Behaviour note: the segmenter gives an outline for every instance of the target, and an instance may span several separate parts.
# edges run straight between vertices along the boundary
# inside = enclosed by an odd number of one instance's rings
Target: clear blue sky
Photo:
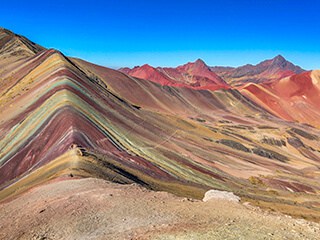
[[[41,45],[58,49],[67,55],[79,57],[105,66],[116,67],[140,65],[146,63],[156,66],[174,66],[201,58],[210,65],[228,65],[235,66],[252,63],[281,54],[289,60],[307,69],[320,68],[320,1],[304,0],[224,0],[208,1],[204,0],[192,1],[188,0],[180,1],[169,0],[149,1],[136,0],[128,1],[123,0],[89,1],[64,1],[60,0],[50,1],[21,1],[17,0],[12,3],[5,1],[1,2],[0,26],[4,27],[27,37]]]

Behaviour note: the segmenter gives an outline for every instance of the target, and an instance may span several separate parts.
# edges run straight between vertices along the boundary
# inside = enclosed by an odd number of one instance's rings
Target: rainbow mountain
[[[289,214],[319,221],[320,217],[319,184],[320,176],[319,109],[320,71],[305,71],[279,57],[259,65],[241,69],[209,67],[201,60],[175,68],[154,68],[148,65],[132,69],[125,68],[120,71],[100,66],[78,59],[66,56],[57,50],[45,48],[5,29],[0,29],[0,200],[5,201],[16,197],[34,187],[53,181],[67,181],[72,178],[100,178],[119,183],[136,183],[153,190],[170,192],[180,196],[202,198],[207,190],[214,189],[230,191],[253,204]]]

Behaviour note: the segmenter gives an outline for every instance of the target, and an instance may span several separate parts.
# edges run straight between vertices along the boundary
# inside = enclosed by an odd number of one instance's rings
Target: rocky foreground
[[[318,223],[309,222],[301,219],[296,219],[277,213],[264,211],[247,203],[239,203],[223,200],[212,200],[205,202],[198,200],[177,197],[168,193],[150,191],[135,184],[127,185],[121,185],[94,178],[80,179],[71,179],[56,180],[44,185],[34,188],[14,199],[9,199],[0,205],[0,239],[149,239],[282,239],[319,239],[320,227]]]

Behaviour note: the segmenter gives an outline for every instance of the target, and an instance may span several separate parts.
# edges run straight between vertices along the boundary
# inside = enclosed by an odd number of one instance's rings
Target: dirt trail
[[[267,212],[246,204],[217,200],[205,202],[177,197],[167,193],[150,191],[135,185],[121,185],[91,178],[58,181],[35,188],[16,199],[9,202],[0,204],[0,239],[122,239],[256,239],[319,239],[320,231],[320,225],[280,214]]]

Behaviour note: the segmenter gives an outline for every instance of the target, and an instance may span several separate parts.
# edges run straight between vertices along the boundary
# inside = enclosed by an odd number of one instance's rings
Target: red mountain
[[[125,68],[119,69],[123,72],[134,77],[152,81],[163,85],[181,87],[186,87],[194,89],[206,89],[211,90],[226,89],[230,88],[226,82],[220,77],[216,74],[200,59],[196,60],[198,61],[188,63],[184,65],[180,66],[176,68],[165,68],[159,67],[155,68],[147,64],[142,66],[134,67],[133,69]]]
[[[272,80],[260,84],[250,83],[242,87],[240,91],[245,95],[280,118],[292,121],[297,121],[311,124],[315,126],[319,126],[320,110],[319,101],[320,103],[320,70],[315,70],[293,75],[279,80]]]

